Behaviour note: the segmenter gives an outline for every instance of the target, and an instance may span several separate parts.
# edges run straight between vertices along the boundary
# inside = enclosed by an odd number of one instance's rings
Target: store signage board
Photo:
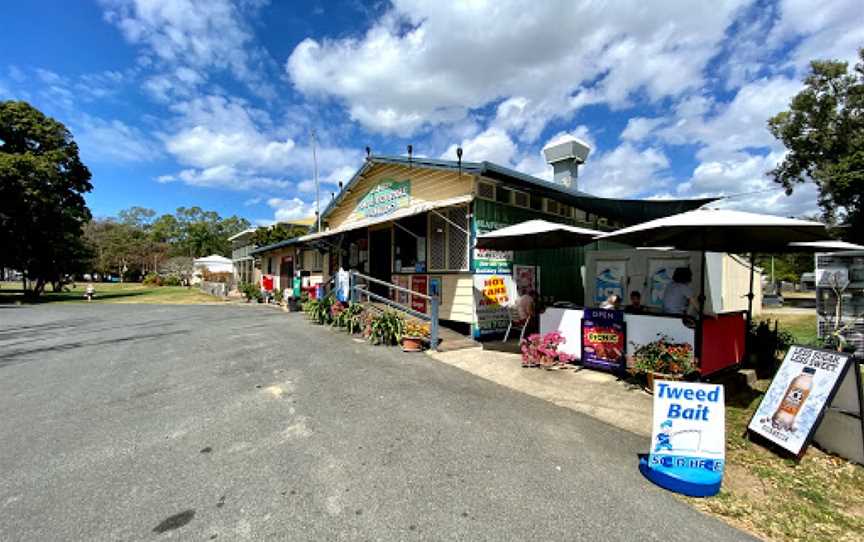
[[[613,372],[623,372],[626,368],[626,330],[623,311],[598,309],[585,309],[581,324],[582,337],[581,362],[586,367]]]
[[[690,496],[702,497],[714,495],[719,491],[722,481],[725,458],[725,404],[723,385],[657,380],[654,385],[653,420],[651,447],[648,457],[640,459],[640,471],[651,481],[664,488]]]
[[[799,458],[803,455],[823,417],[827,407],[831,404],[850,365],[851,354],[794,345],[790,348],[748,426],[748,431]],[[857,408],[860,413],[860,388]]]
[[[509,321],[508,312],[508,306],[516,303],[516,287],[512,275],[473,275],[473,291],[475,307],[476,323],[472,333],[477,338],[503,333],[507,329]]]
[[[406,180],[398,182],[391,179],[385,179],[370,189],[360,200],[355,210],[356,214],[363,218],[374,218],[387,216],[399,209],[407,207],[411,204],[411,180]]]
[[[527,294],[532,290],[540,294],[540,267],[528,265],[514,265],[513,269],[517,290],[517,295],[520,296]]]
[[[422,294],[428,294],[428,283],[429,277],[426,275],[412,275],[410,283],[411,285],[410,290]],[[416,311],[425,314],[427,313],[427,300],[422,297],[411,295],[411,308]]]
[[[484,274],[510,274],[512,269],[513,261],[513,251],[474,248],[472,252],[472,269],[475,273]],[[507,223],[479,219],[475,219],[475,235],[486,233],[512,225]]]

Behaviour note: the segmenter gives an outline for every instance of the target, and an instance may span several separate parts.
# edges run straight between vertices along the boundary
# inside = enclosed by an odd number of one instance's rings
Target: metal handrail
[[[420,297],[426,300],[433,300],[431,296],[395,285],[382,280],[371,277],[352,270],[351,274],[369,281],[374,282],[387,287],[391,289],[407,293],[413,296]]]
[[[435,297],[398,286],[352,270],[349,274],[349,287],[350,297],[353,302],[357,302],[359,293],[365,295],[368,300],[374,299],[396,309],[423,320],[428,320],[430,324],[430,346],[433,350],[438,351],[439,335],[439,300]],[[373,293],[357,284],[357,278],[361,278],[367,281],[377,283],[390,289],[403,292],[426,300],[429,304],[429,314],[422,313],[386,297]]]

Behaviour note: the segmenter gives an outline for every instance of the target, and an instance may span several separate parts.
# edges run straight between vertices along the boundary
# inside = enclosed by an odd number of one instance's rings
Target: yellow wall
[[[472,323],[474,319],[473,282],[471,273],[458,274],[442,275],[442,284],[443,296],[439,310],[439,318],[442,319],[468,323]],[[429,276],[438,276],[433,274]]]
[[[351,188],[351,193],[346,195],[335,210],[326,218],[329,228],[333,229],[348,225],[363,218],[352,214],[362,198],[371,188],[385,179],[391,179],[397,182],[411,180],[411,205],[426,202],[446,199],[473,193],[473,176],[468,174],[436,169],[414,168],[390,164],[376,164],[367,173],[364,179]]]
[[[749,268],[749,262],[743,258],[737,258],[729,254],[723,254],[723,278],[722,293],[724,310],[746,310],[748,303],[746,294],[749,290],[750,273]],[[761,273],[757,268],[755,273],[753,291],[754,295],[753,306],[753,314],[760,314],[762,302]]]

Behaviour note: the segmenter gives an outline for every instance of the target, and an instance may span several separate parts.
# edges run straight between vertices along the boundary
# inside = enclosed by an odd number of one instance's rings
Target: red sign
[[[424,275],[411,275],[411,285],[410,289],[415,292],[424,294],[428,294],[428,276]],[[411,308],[414,310],[425,314],[427,311],[427,303],[426,299],[421,297],[412,295],[411,298]]]

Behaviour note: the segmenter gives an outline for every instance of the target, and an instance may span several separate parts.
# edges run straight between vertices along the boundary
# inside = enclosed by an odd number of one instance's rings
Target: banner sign
[[[794,345],[789,349],[779,369],[748,426],[748,430],[799,457],[803,454],[834,395],[849,365],[851,355],[832,351]]]
[[[520,296],[527,294],[532,290],[539,293],[540,289],[539,280],[540,270],[539,266],[518,265],[514,265],[513,269],[517,290],[517,294]]]
[[[515,292],[515,284],[511,275],[473,275],[473,290],[475,307],[476,321],[474,332],[476,338],[502,333],[507,329],[509,321],[508,306],[516,303]]]
[[[624,300],[624,287],[627,262],[624,260],[597,260],[596,265],[595,288],[595,302],[601,303],[607,299],[610,295],[617,295],[620,299]]]
[[[581,359],[583,366],[615,372],[626,370],[626,339],[624,317],[623,311],[599,309],[585,309],[582,321],[582,348]]]
[[[410,290],[422,294],[428,294],[428,275],[412,275],[410,283],[411,285]],[[427,313],[427,303],[426,299],[415,295],[411,295],[411,308],[418,312]]]
[[[862,387],[862,372],[863,368],[859,360],[854,359],[838,387],[837,391],[824,414],[813,437],[813,442],[823,449],[864,466],[864,387]]]
[[[486,274],[510,274],[513,262],[513,251],[508,251],[474,248],[472,255],[472,268],[475,273]],[[510,225],[511,224],[479,219],[475,219],[475,234],[477,235],[497,230]]]
[[[655,380],[654,387],[652,440],[649,457],[639,466],[644,475],[662,487],[692,496],[709,496],[717,493],[721,485],[725,459],[725,404],[723,385]]]
[[[397,182],[391,179],[384,179],[377,185],[373,187],[362,197],[355,210],[358,215],[365,218],[372,218],[386,216],[401,208],[409,207],[411,200],[411,180]]]

